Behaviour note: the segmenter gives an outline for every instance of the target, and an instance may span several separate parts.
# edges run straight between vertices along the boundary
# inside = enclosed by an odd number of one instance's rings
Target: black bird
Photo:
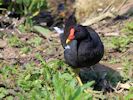
[[[77,69],[85,67],[88,67],[94,65],[100,61],[103,56],[104,52],[104,47],[102,42],[99,36],[98,35],[91,27],[87,26],[83,26],[79,24],[77,24],[76,19],[73,13],[71,16],[69,16],[65,23],[64,33],[60,35],[61,43],[64,49],[64,56],[66,63],[72,67],[73,69]],[[77,77],[79,82],[82,82],[79,79],[79,77]]]

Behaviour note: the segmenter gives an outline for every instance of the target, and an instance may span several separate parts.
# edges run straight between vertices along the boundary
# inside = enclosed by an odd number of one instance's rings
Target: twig
[[[80,24],[85,25],[87,25],[85,26],[91,25],[104,19],[110,17],[111,18],[115,18],[118,14],[117,15],[117,11],[118,13],[121,8],[128,0],[124,0],[121,5],[120,5],[116,11],[111,11],[113,12],[109,11],[109,10],[114,2],[116,0],[114,0],[110,3],[112,4],[109,4],[101,14],[97,17],[90,19],[89,18],[84,22]],[[106,13],[105,14],[105,12],[106,12]]]
[[[112,5],[115,1],[116,0],[113,0],[103,11],[102,13],[104,13],[108,11],[111,7]]]
[[[110,17],[111,18],[115,18],[115,15],[114,14],[110,12],[105,12],[107,13],[102,14],[97,17],[90,19],[88,19],[84,22],[80,24],[85,25],[87,25],[85,26],[91,25],[104,19]]]
[[[120,10],[123,6],[124,5],[125,5],[128,0],[124,0],[120,6],[118,7],[117,12],[121,11]]]
[[[128,50],[119,56],[118,55],[119,58],[123,57],[123,56],[128,54],[130,51],[130,49],[128,49]]]

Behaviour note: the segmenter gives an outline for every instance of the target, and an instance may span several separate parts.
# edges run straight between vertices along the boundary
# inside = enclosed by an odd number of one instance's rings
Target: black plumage
[[[70,65],[73,68],[77,68],[88,67],[94,65],[100,61],[103,56],[104,52],[104,47],[102,42],[100,38],[96,32],[90,27],[88,26],[84,26],[77,24],[76,19],[74,15],[72,15],[66,20],[65,24],[64,33],[60,35],[62,45],[64,49],[64,56],[66,63]],[[72,27],[74,30],[74,38],[67,44],[66,42],[70,34],[70,31]]]

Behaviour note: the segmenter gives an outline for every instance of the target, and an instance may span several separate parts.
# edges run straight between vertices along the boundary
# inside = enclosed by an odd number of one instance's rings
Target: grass
[[[112,43],[114,47],[114,49],[115,49],[120,52],[124,52],[129,48],[129,44],[130,44],[133,38],[132,39],[132,35],[128,35],[128,37],[126,34],[125,36],[117,37],[113,37],[111,43],[112,41]]]
[[[14,100],[16,98],[22,100],[76,100],[89,100],[108,99],[108,98],[107,94],[103,94],[103,91],[99,90],[99,91],[94,90],[94,86],[95,84],[99,84],[100,83],[96,83],[95,79],[99,79],[103,76],[98,73],[93,72],[84,74],[82,73],[85,78],[92,78],[91,81],[86,81],[84,85],[80,87],[71,68],[67,65],[61,60],[55,59],[47,63],[44,56],[42,56],[42,51],[33,52],[32,47],[35,49],[43,43],[43,39],[38,36],[37,35],[27,40],[26,43],[21,41],[16,35],[15,35],[8,37],[8,38],[7,40],[10,47],[19,49],[21,53],[19,54],[25,54],[27,55],[32,51],[34,54],[29,61],[23,63],[22,65],[18,60],[16,63],[12,64],[7,63],[8,61],[4,60],[0,60],[0,99],[10,100]],[[118,82],[129,82],[133,83],[132,73],[133,71],[133,65],[131,59],[126,56],[122,56],[121,58],[113,57],[111,56],[107,62],[113,64],[121,63],[122,64],[122,68],[121,73],[122,78],[116,74],[112,72],[111,71],[106,73],[105,77],[106,81],[110,83],[112,86],[116,86]],[[129,22],[124,29],[125,32],[128,33],[118,37],[111,37],[104,39],[106,48],[111,48],[122,54],[126,52],[130,47],[130,45],[133,41],[133,35],[132,37],[133,29],[133,25]],[[110,100],[114,99],[118,100],[121,98],[124,100],[128,100],[132,98],[133,98],[133,87],[129,87],[131,88],[129,90],[125,90],[122,96],[118,93],[117,95],[112,93],[111,97],[109,98]],[[90,92],[91,93],[85,93],[84,90],[89,88]],[[21,30],[24,31],[25,33],[25,30]]]
[[[35,99],[54,100],[82,100],[80,99],[88,100],[88,99],[92,100],[92,94],[87,95],[89,94],[83,92],[84,89],[86,88],[90,88],[91,85],[95,83],[94,82],[90,82],[81,87],[78,85],[76,79],[74,78],[74,74],[69,67],[65,67],[67,66],[62,62],[58,60],[53,61],[48,63],[45,62],[42,57],[38,54],[36,54],[36,59],[39,61],[39,65],[41,66],[36,66],[35,62],[29,62],[29,63],[25,65],[25,69],[23,70],[18,67],[20,66],[3,66],[0,71],[0,75],[2,75],[1,80],[1,81],[5,83],[5,84],[2,85],[6,85],[4,89],[4,87],[0,87],[0,96],[1,100],[3,98],[13,100],[14,96],[17,98],[22,99],[20,100],[30,99],[37,100]],[[12,93],[10,93],[10,89],[12,89],[14,90],[15,94],[15,95]],[[13,82],[13,85],[12,86],[8,85],[12,82]],[[13,89],[17,88],[18,88],[18,91],[16,91]],[[6,81],[4,80],[10,80],[8,81],[4,82]],[[13,77],[13,81],[12,79]]]
[[[123,60],[123,64],[122,62],[123,68],[123,72],[124,76],[123,74],[124,78],[129,79],[133,81],[132,75],[133,73],[133,65],[132,61],[125,57]]]
[[[16,35],[11,36],[9,39],[8,37],[8,42],[10,46],[15,47],[22,47],[23,45],[23,44],[20,40]]]
[[[20,50],[22,54],[29,54],[27,53],[31,52],[31,48],[27,46],[23,47],[20,49]]]
[[[131,87],[128,93],[125,97],[125,100],[131,100],[129,99],[133,98],[133,87]]]
[[[20,26],[18,25],[19,28],[24,28],[19,30],[24,31],[26,30],[29,31],[33,30],[31,28],[31,27],[33,24],[34,23],[32,19],[39,14],[41,10],[46,10],[47,8],[47,0],[15,0],[17,1],[4,0],[6,1],[0,0],[0,6],[1,4],[0,9],[1,11],[4,16],[7,14],[8,16],[7,12],[10,12],[11,14],[17,14],[19,17],[18,18],[24,17],[25,18],[24,22],[20,24]],[[16,15],[12,15],[14,16]]]
[[[39,46],[42,42],[42,38],[41,38],[38,36],[37,36],[33,38],[28,41],[28,43],[36,47],[37,46]]]

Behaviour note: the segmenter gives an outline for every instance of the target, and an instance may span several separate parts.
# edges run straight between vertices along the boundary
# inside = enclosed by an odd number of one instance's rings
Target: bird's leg
[[[83,84],[79,76],[80,69],[78,68],[76,69],[74,69],[75,75],[76,73],[76,78],[79,83],[80,86],[83,86]]]
[[[83,86],[83,84],[79,76],[80,69],[78,68],[76,69],[74,69],[75,75],[76,73],[76,78],[79,83],[80,86]],[[89,93],[90,91],[88,89],[83,91],[86,93]]]

